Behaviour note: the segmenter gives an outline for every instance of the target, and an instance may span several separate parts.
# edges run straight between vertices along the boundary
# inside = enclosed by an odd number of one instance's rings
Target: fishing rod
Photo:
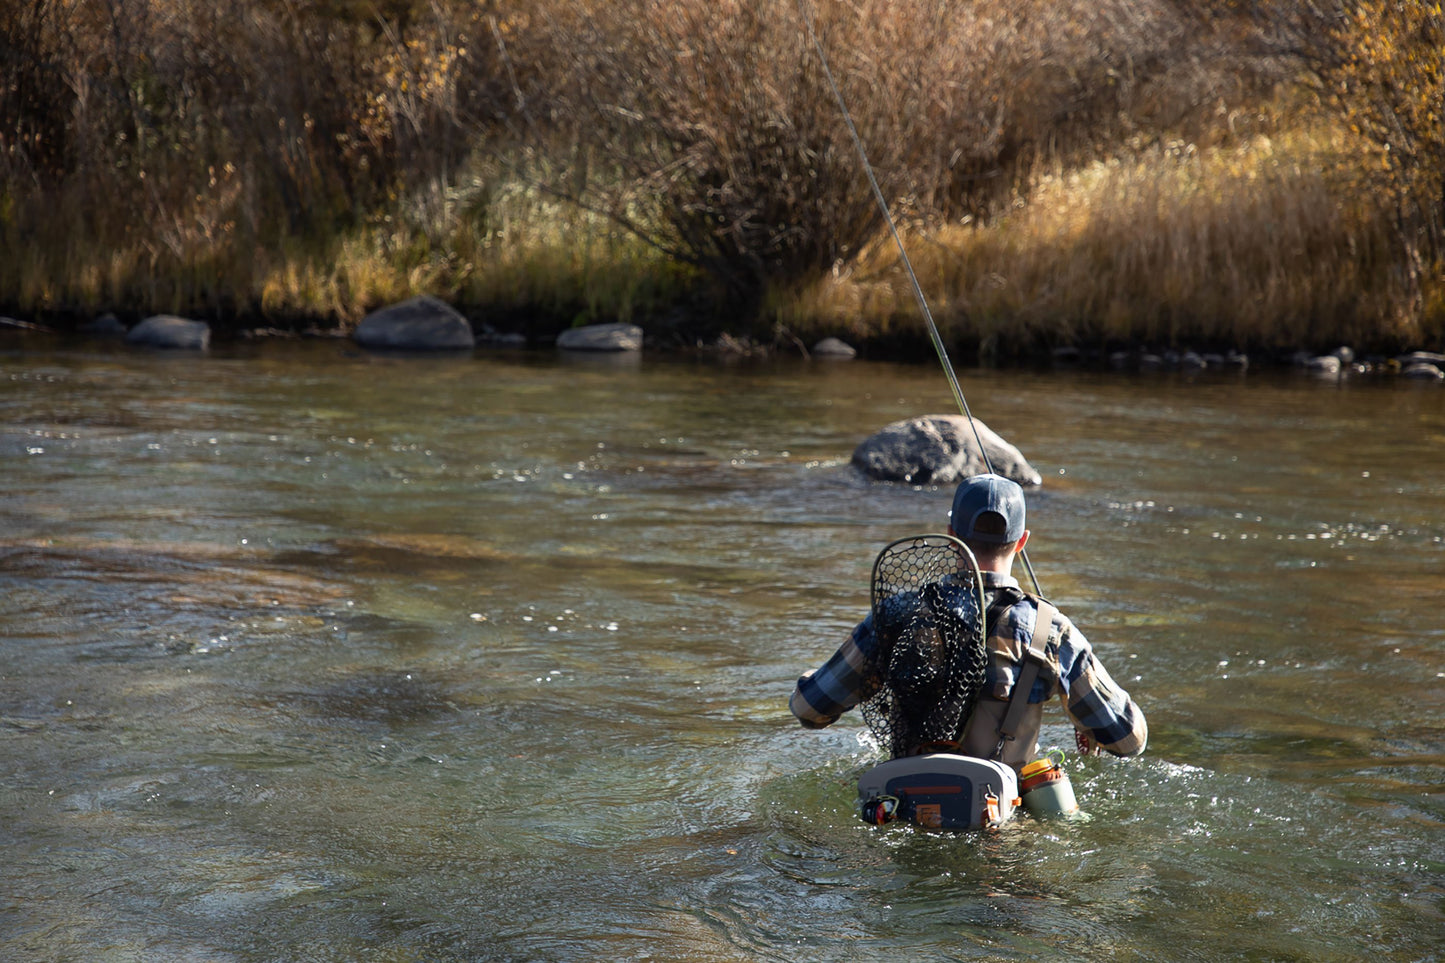
[[[964,396],[946,349],[887,202],[882,192],[856,127],[831,71],[825,51],[817,35],[808,0],[798,0],[798,8],[807,28],[810,39],[817,53],[826,80],[839,108],[874,196],[897,248],[934,348],[945,373],[956,403],[968,422],[987,470],[992,475],[993,468],[976,423]],[[1043,594],[1025,548],[1019,553],[1036,594]]]

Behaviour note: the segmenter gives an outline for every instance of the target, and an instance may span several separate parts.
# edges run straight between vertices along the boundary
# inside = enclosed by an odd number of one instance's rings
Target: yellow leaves
[[[1421,190],[1439,201],[1441,169],[1445,164],[1445,131],[1442,127],[1441,103],[1445,100],[1445,17],[1440,3],[1399,3],[1394,0],[1360,0],[1334,38],[1343,56],[1339,79],[1342,105],[1350,125],[1381,145],[1386,168],[1399,171],[1405,190]]]

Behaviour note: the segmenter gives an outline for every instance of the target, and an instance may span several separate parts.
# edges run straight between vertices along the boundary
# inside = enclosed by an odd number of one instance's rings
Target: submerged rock
[[[609,323],[572,328],[561,333],[556,340],[556,347],[563,350],[582,351],[640,351],[643,344],[643,331],[639,326],[625,323]]]
[[[988,470],[969,421],[963,415],[929,415],[890,424],[861,442],[852,454],[852,463],[874,479],[924,484],[947,485]],[[1025,486],[1039,486],[1042,477],[1016,448],[975,418],[976,425],[994,472]]]
[[[382,308],[366,316],[357,326],[352,337],[362,347],[405,351],[468,350],[475,346],[475,336],[467,319],[445,302],[429,295],[419,295],[408,300]]]
[[[211,333],[208,323],[167,315],[159,315],[145,319],[127,332],[125,338],[127,343],[167,349],[204,350],[208,347]]]

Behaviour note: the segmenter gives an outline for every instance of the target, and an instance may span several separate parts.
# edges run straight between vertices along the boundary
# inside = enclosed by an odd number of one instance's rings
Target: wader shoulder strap
[[[1038,608],[1033,629],[1028,638],[1024,653],[1024,663],[1010,698],[1009,706],[998,730],[999,740],[991,758],[1000,759],[1005,744],[1015,738],[1018,727],[1027,709],[1030,694],[1039,672],[1040,666],[1048,662],[1047,651],[1051,642],[1056,648],[1059,641],[1060,628],[1058,620],[1058,610],[1049,602],[1040,598],[1035,598]],[[1040,628],[1046,627],[1040,644]]]
[[[999,619],[1014,605],[1030,596],[1018,588],[1008,586],[987,590],[994,593],[992,602],[987,605],[985,616],[985,638],[994,636]]]

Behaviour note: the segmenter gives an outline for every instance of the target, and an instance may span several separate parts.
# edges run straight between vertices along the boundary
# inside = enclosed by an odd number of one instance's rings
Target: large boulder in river
[[[127,343],[167,349],[204,350],[208,347],[211,333],[208,323],[167,315],[158,315],[145,319],[127,332],[125,338]]]
[[[468,320],[445,302],[429,295],[420,295],[405,301],[379,309],[364,317],[353,333],[353,339],[362,347],[402,351],[469,350],[475,346],[475,336]]]
[[[575,351],[599,351],[606,352],[639,351],[643,345],[643,331],[639,326],[625,323],[610,323],[583,326],[569,329],[558,335],[556,345],[559,349]]]
[[[959,415],[930,415],[891,423],[860,443],[852,455],[852,462],[872,478],[921,484],[949,485],[987,470],[968,418]],[[975,418],[975,424],[995,473],[1008,477],[1021,485],[1034,486],[1041,484],[1041,477],[1016,448]]]

